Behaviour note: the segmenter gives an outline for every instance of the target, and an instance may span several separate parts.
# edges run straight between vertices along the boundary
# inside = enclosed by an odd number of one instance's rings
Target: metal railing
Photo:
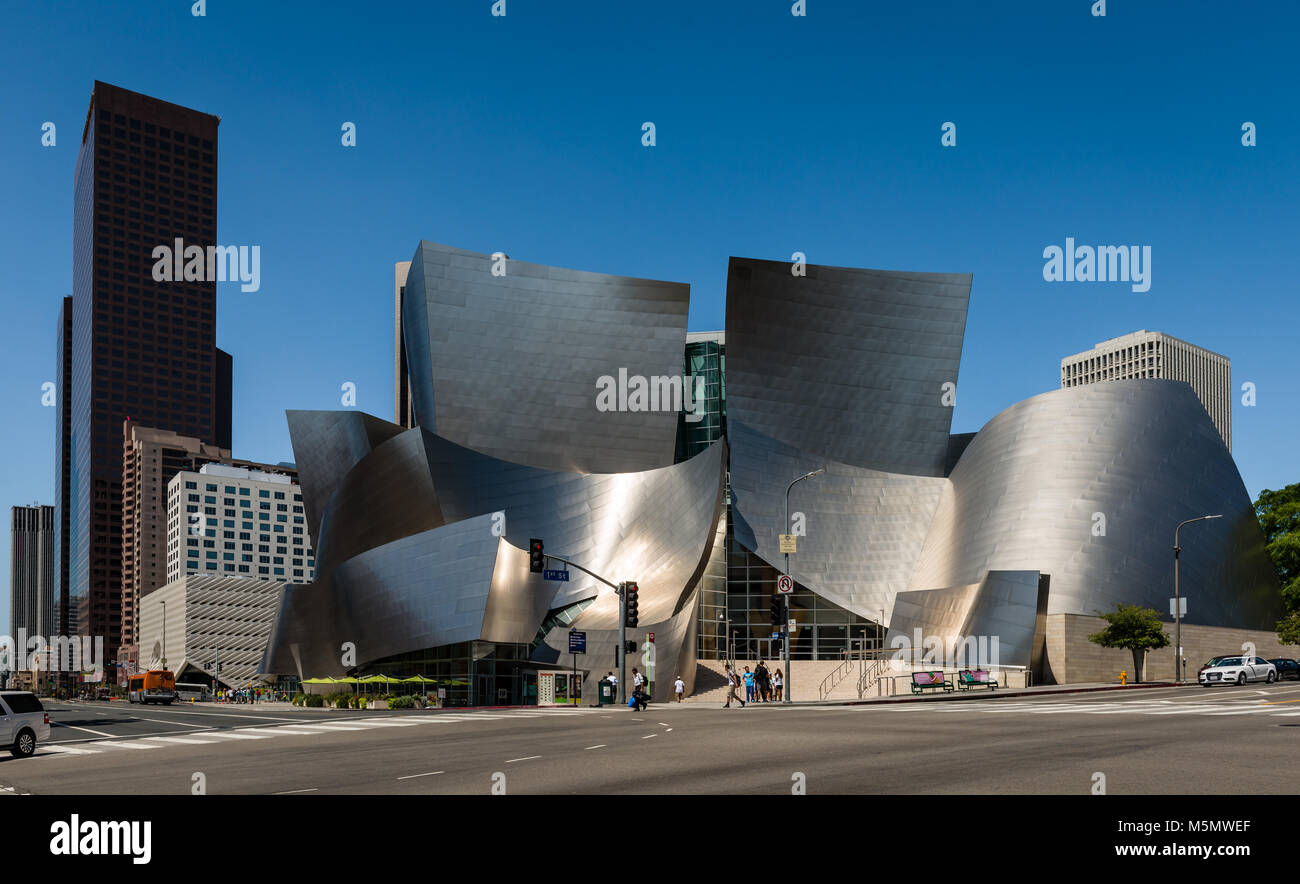
[[[837,667],[828,674],[819,687],[819,699],[825,700],[843,678],[849,674],[854,660],[854,652],[850,649],[842,649],[840,653],[841,661]]]

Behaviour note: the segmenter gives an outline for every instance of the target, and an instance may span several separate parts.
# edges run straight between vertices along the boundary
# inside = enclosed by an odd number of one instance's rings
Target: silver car
[[[1263,681],[1272,684],[1277,678],[1277,669],[1273,664],[1257,656],[1239,655],[1214,658],[1198,671],[1198,682],[1205,687],[1223,684],[1243,685],[1249,682]]]
[[[8,745],[13,756],[20,758],[32,756],[39,741],[48,741],[51,729],[48,715],[35,694],[24,691],[0,691],[0,749]]]

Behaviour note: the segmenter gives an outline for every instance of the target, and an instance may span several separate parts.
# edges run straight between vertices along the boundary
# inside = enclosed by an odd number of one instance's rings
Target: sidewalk
[[[932,691],[919,695],[908,693],[895,696],[846,700],[794,700],[789,703],[748,703],[747,706],[789,706],[812,707],[873,705],[921,702],[974,701],[988,699],[1113,691],[1138,691],[1148,689],[1177,687],[1173,682],[1151,682],[1147,683],[1122,685],[1112,683],[1085,683],[1062,685],[1041,685],[1024,688],[990,690],[986,689],[974,689],[967,691],[938,692]],[[682,707],[693,706],[699,708],[719,708],[721,704],[715,704],[711,701],[687,698]]]

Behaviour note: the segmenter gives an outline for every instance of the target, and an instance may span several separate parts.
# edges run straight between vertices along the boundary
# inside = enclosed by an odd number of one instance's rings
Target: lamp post
[[[162,655],[161,660],[162,668],[166,670],[166,649],[165,645],[166,639],[166,601],[162,601],[163,626],[162,635]]]
[[[1180,555],[1179,532],[1183,526],[1200,521],[1221,518],[1223,514],[1217,514],[1198,517],[1183,521],[1176,527],[1173,550],[1174,554],[1174,605],[1175,627],[1175,656],[1176,684],[1181,685],[1183,674],[1182,649],[1181,642],[1181,606],[1179,588],[1179,561]]]
[[[793,593],[793,578],[790,574],[788,551],[785,555],[785,574],[791,578],[791,592],[785,594],[785,627],[783,631],[785,635],[784,648],[785,681],[784,696],[784,704],[791,703],[791,693],[790,648],[791,640],[789,623],[790,619],[790,597]],[[788,485],[785,497],[785,518],[783,532],[790,530],[789,511],[789,497],[791,489],[799,482],[824,473],[824,469],[819,468],[795,479]]]

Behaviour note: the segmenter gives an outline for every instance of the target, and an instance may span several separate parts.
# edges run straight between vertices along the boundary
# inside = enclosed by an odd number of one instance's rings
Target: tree
[[[1134,663],[1134,683],[1141,682],[1142,664],[1146,651],[1167,647],[1170,641],[1156,610],[1135,605],[1117,604],[1115,611],[1107,613],[1096,612],[1108,625],[1102,631],[1089,636],[1089,641],[1103,647],[1128,649],[1132,652]]]
[[[1300,644],[1300,482],[1277,491],[1263,490],[1254,505],[1255,511],[1266,540],[1266,548],[1282,587],[1282,597],[1286,615],[1277,625],[1278,640],[1284,644]]]

